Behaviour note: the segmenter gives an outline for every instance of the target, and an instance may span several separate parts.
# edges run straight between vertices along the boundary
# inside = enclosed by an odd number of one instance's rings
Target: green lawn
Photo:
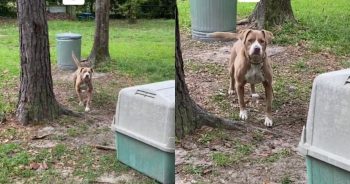
[[[174,20],[139,20],[137,24],[129,25],[127,21],[117,20],[110,21],[110,51],[112,62],[105,66],[96,70],[102,72],[107,72],[112,70],[116,70],[121,73],[129,75],[135,78],[141,78],[146,82],[152,82],[170,79],[174,79]],[[19,41],[17,23],[14,19],[1,24],[0,20],[0,88],[7,87],[14,88],[13,81],[18,81],[20,68],[19,63]],[[82,57],[87,58],[92,48],[94,32],[94,22],[62,21],[49,21],[50,52],[52,64],[56,65],[56,42],[55,37],[56,33],[71,32],[82,34]],[[3,101],[8,97],[0,93],[0,112],[13,110],[13,106],[9,106]],[[3,71],[7,71],[5,75]]]
[[[282,27],[272,29],[276,37],[273,43],[282,45],[295,44],[302,40],[307,41],[310,45],[310,49],[315,52],[326,51],[339,55],[349,55],[350,45],[349,46],[350,34],[348,34],[350,23],[350,0],[344,0],[330,1],[328,0],[292,0],[292,7],[298,23],[297,25],[293,24],[287,24]],[[181,26],[185,29],[189,29],[191,24],[190,21],[190,15],[189,0],[177,0],[178,4]],[[255,3],[238,3],[237,12],[238,18],[243,18],[249,15],[253,10],[255,6]]]

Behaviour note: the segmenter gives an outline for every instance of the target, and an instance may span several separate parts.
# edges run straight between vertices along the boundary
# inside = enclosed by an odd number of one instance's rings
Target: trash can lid
[[[60,33],[56,35],[57,40],[68,40],[81,39],[82,36],[80,34],[72,33]]]

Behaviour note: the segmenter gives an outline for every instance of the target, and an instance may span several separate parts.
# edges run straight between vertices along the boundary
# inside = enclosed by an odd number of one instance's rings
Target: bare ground
[[[178,142],[176,149],[176,183],[247,183],[251,184],[260,183],[306,183],[306,168],[303,157],[297,153],[297,147],[303,126],[306,122],[309,98],[314,77],[318,74],[344,68],[349,58],[332,55],[328,52],[314,53],[310,52],[307,43],[301,41],[297,45],[285,46],[271,45],[267,51],[273,64],[274,80],[273,86],[274,90],[273,115],[274,125],[270,130],[275,134],[257,130],[253,132],[249,131],[244,132],[236,130],[215,129],[208,127],[203,127]],[[234,120],[238,120],[238,102],[235,94],[231,96],[227,94],[229,79],[227,67],[231,47],[234,42],[215,42],[205,43],[191,40],[189,33],[182,33],[182,48],[185,65],[186,82],[189,88],[191,97],[201,106],[211,113]],[[265,129],[263,125],[264,111],[264,98],[259,99],[256,103],[249,96],[249,87],[246,85],[245,100],[248,105],[248,114],[249,118],[245,123]],[[257,90],[260,96],[264,96],[263,89],[260,85]]]
[[[54,121],[37,123],[37,124],[25,127],[18,124],[15,119],[14,115],[8,116],[6,121],[0,124],[0,144],[17,143],[30,154],[30,165],[23,165],[20,169],[28,169],[33,171],[34,175],[30,177],[26,177],[16,176],[11,178],[11,182],[24,183],[84,183],[88,182],[93,183],[152,183],[152,180],[120,163],[115,163],[116,151],[96,149],[96,145],[115,148],[114,137],[114,132],[111,131],[110,127],[115,111],[117,99],[117,95],[120,89],[129,86],[140,84],[143,82],[118,73],[96,73],[93,78],[94,90],[91,112],[84,112],[84,107],[80,107],[74,90],[71,72],[58,71],[55,67],[53,71],[54,89],[57,100],[67,108],[76,111],[84,113],[82,118],[64,116]],[[13,103],[15,103],[18,86],[6,89],[6,91],[12,98]],[[52,154],[56,150],[58,145],[63,145],[64,151],[59,158]],[[47,177],[45,172],[54,172]],[[50,153],[49,156],[45,155],[46,151]],[[44,158],[38,160],[42,154]]]

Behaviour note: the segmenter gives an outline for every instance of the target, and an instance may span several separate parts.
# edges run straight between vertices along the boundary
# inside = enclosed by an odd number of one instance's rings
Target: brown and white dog
[[[72,57],[77,67],[77,69],[74,74],[74,78],[73,76],[75,90],[79,99],[79,105],[82,106],[84,105],[84,102],[82,98],[82,93],[84,89],[87,93],[87,97],[86,101],[85,112],[90,111],[90,108],[92,97],[93,88],[92,83],[92,75],[94,71],[93,70],[91,67],[83,66],[82,67],[80,62],[76,57],[75,55],[72,51]]]
[[[247,29],[238,33],[216,32],[208,35],[211,37],[229,40],[234,40],[239,39],[234,44],[231,52],[231,56],[229,64],[230,83],[228,93],[232,95],[235,89],[238,96],[240,111],[239,115],[242,120],[246,120],[248,116],[244,100],[244,87],[246,83],[250,83],[251,89],[251,94],[253,98],[258,98],[259,96],[255,91],[255,84],[262,83],[265,89],[266,101],[266,113],[264,125],[269,127],[273,125],[272,116],[272,100],[273,96],[272,81],[272,69],[266,53],[266,47],[273,40],[273,35],[271,32],[264,30],[257,30]]]

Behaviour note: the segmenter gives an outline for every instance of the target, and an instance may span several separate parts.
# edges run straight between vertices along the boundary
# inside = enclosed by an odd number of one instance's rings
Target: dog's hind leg
[[[251,96],[253,101],[256,101],[260,96],[256,93],[255,88],[255,84],[250,84],[251,88]]]

